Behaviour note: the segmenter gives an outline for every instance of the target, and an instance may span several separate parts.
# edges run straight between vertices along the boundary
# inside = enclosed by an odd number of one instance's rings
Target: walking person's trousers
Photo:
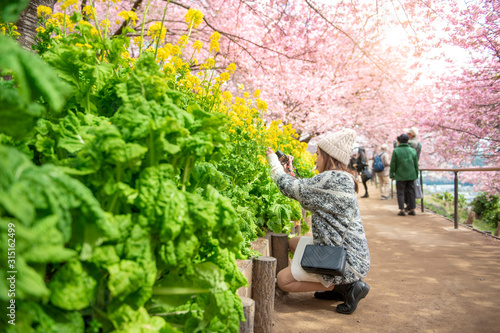
[[[398,204],[400,210],[403,210],[405,207],[405,198],[407,203],[407,208],[411,210],[416,208],[415,200],[415,196],[414,181],[412,180],[410,181],[396,181],[396,185]]]
[[[382,198],[383,197],[390,197],[391,191],[391,181],[389,176],[383,176],[381,172],[380,173],[376,173],[380,186],[380,190]]]

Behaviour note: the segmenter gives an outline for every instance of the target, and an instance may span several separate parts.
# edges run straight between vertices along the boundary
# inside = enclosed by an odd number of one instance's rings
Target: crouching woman
[[[316,165],[319,174],[311,178],[305,179],[298,179],[289,174],[289,170],[293,170],[292,165],[282,165],[271,148],[266,149],[267,159],[270,166],[271,177],[275,182],[283,195],[296,200],[312,214],[312,225],[313,243],[317,245],[336,246],[344,246],[347,250],[346,268],[343,276],[333,276],[310,274],[293,264],[278,273],[278,287],[284,291],[291,292],[302,292],[315,291],[315,298],[344,301],[336,307],[337,312],[344,314],[352,314],[356,309],[359,301],[368,294],[369,286],[360,280],[366,276],[370,267],[370,258],[368,246],[360,214],[357,197],[358,185],[348,166],[353,144],[356,136],[355,130],[349,129],[344,129],[327,136],[318,143]],[[295,253],[303,250],[307,237],[293,237],[289,243],[290,252],[302,256],[302,253]],[[288,158],[290,164],[293,158]]]

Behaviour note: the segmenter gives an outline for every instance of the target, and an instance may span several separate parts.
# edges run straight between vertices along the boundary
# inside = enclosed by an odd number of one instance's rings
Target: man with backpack
[[[391,186],[390,173],[390,158],[387,152],[387,145],[383,144],[381,147],[381,154],[375,155],[373,165],[373,169],[377,176],[380,187],[381,199],[384,200],[390,199]]]

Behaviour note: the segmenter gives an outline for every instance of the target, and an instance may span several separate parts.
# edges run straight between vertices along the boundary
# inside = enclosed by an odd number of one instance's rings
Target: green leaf
[[[34,302],[23,302],[19,304],[18,311],[16,314],[16,330],[10,330],[6,332],[48,332],[53,333],[62,332],[83,333],[85,330],[85,324],[82,316],[78,311],[71,312],[62,310],[48,304],[44,305],[38,304]]]
[[[10,22],[14,23],[18,21],[18,18],[22,11],[26,8],[29,3],[29,0],[15,0],[13,1],[0,1],[0,22],[6,22],[4,23]]]
[[[0,69],[12,71],[13,77],[18,84],[19,94],[22,100],[26,102],[32,102],[37,101],[39,97],[43,97],[51,109],[57,112],[61,110],[65,103],[65,97],[69,92],[68,87],[64,85],[54,72],[52,68],[46,64],[37,56],[29,52],[24,50],[12,40],[4,36],[0,36]]]
[[[128,295],[140,288],[144,279],[144,270],[138,263],[128,260],[121,260],[120,263],[115,264],[108,267],[109,275],[108,287],[114,297],[123,300]]]
[[[79,260],[72,260],[58,270],[49,284],[49,287],[52,293],[50,299],[52,304],[62,309],[69,310],[80,310],[88,307],[94,298],[95,289],[97,284],[93,277],[86,272]]]

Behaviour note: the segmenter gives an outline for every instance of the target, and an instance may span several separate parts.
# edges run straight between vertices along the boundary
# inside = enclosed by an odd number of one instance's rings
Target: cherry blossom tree
[[[177,43],[179,37],[188,33],[189,28],[182,18],[190,7],[203,11],[203,24],[193,30],[191,39],[204,42],[202,52],[192,52],[199,59],[206,58],[210,47],[209,37],[217,31],[221,36],[217,62],[221,71],[234,61],[239,69],[226,86],[234,95],[243,93],[237,86],[242,84],[249,93],[259,89],[269,108],[267,119],[282,119],[285,124],[292,123],[304,141],[315,140],[324,133],[343,127],[352,127],[358,131],[360,144],[375,150],[383,143],[390,144],[405,128],[417,125],[424,148],[421,160],[422,167],[445,166],[466,166],[475,163],[499,166],[498,133],[499,6],[496,0],[478,0],[471,3],[460,0],[441,1],[387,0],[320,1],[316,0],[189,0],[115,0],[99,3],[98,22],[123,10],[135,10],[139,19],[133,26],[137,36],[141,33],[143,17],[146,30],[150,25],[163,23],[166,33],[164,43]],[[459,48],[468,52],[469,58],[461,63],[443,53],[451,47]],[[122,21],[112,22],[111,31],[118,34],[126,23]],[[498,172],[494,178],[500,180]]]
[[[456,6],[446,17],[450,33],[446,42],[467,51],[468,57],[466,62],[455,72],[436,80],[434,95],[431,111],[424,118],[423,123],[432,130],[434,141],[440,143],[434,147],[437,156],[449,164],[457,166],[485,165],[500,166],[500,84],[499,80],[500,66],[500,2],[491,0],[468,3],[466,6]],[[481,183],[483,190],[494,193],[500,192],[500,172],[488,172],[486,173],[465,173],[460,177],[475,184]]]

